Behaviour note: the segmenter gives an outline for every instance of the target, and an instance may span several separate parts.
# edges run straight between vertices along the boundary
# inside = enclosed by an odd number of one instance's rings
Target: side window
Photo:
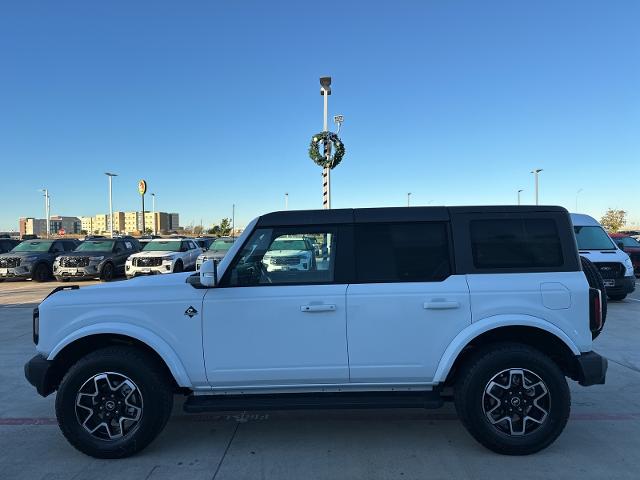
[[[446,224],[442,222],[413,222],[411,223],[369,223],[357,224],[355,232],[356,278],[359,283],[423,282],[440,281],[448,277],[451,273],[448,233]]]
[[[125,248],[123,242],[117,241],[114,247],[114,253],[121,253],[125,251]]]
[[[126,241],[124,242],[126,250],[131,251],[129,250],[133,250],[133,246],[132,242],[128,241]]]
[[[189,249],[193,250],[194,249],[198,248],[198,245],[193,242],[189,242]]]
[[[53,253],[60,253],[64,251],[64,249],[62,243],[63,242],[57,241],[53,243],[50,250]]]
[[[63,242],[65,251],[71,251],[75,250],[76,246],[77,245],[73,242],[67,241],[68,242]]]
[[[257,229],[248,240],[241,252],[239,252],[229,273],[223,281],[222,286],[249,286],[287,284],[307,284],[330,283],[334,282],[337,231],[332,227],[313,228],[301,228]],[[315,249],[305,237],[316,238],[320,249]]]
[[[557,228],[554,219],[488,219],[486,220],[474,220],[470,222],[472,254],[474,266],[479,269],[484,268],[490,269],[503,268],[528,268],[555,267],[563,265],[563,257],[561,243]]]

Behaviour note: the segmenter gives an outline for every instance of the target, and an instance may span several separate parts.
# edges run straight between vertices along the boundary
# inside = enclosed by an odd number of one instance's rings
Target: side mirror
[[[200,279],[200,283],[205,287],[210,288],[215,287],[218,282],[217,267],[217,262],[214,260],[206,260],[201,266],[199,271]]]

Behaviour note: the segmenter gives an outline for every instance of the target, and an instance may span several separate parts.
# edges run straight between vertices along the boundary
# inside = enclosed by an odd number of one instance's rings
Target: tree
[[[149,235],[153,233],[153,230],[151,228],[147,227],[146,229],[145,227],[145,234],[148,234]]]
[[[608,231],[612,232],[616,232],[626,224],[626,211],[619,209],[618,210],[609,208],[601,219],[600,222],[603,227]]]
[[[218,226],[214,224],[211,228],[207,230],[207,233],[212,234],[218,236],[226,236],[230,235],[232,229],[231,226],[231,219],[227,218],[223,218]]]
[[[201,235],[203,231],[203,230],[202,226],[198,225],[193,228],[193,233],[196,235]]]
[[[78,232],[82,235],[86,235],[85,236],[88,234],[87,230],[83,230],[85,229],[79,231],[81,232]]]

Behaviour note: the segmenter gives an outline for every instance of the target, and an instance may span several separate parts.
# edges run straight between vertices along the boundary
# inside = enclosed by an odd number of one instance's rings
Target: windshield
[[[85,241],[78,246],[74,251],[81,251],[104,252],[111,252],[113,248],[114,242],[109,240],[88,240],[90,241]]]
[[[180,251],[181,244],[181,240],[169,240],[165,241],[152,241],[146,244],[142,250],[145,251]]]
[[[12,252],[47,252],[53,243],[53,241],[24,241],[12,249]]]
[[[269,249],[270,251],[279,250],[307,250],[307,246],[304,240],[296,239],[280,239],[275,241],[274,241]]]
[[[218,239],[213,242],[209,248],[209,250],[229,250],[233,243],[233,241],[229,240],[224,240]]]
[[[631,237],[623,237],[621,238],[616,238],[615,241],[619,243],[621,243],[626,247],[640,248],[640,242]]]
[[[615,250],[616,248],[611,239],[603,229],[599,226],[574,226],[577,241],[579,250]]]

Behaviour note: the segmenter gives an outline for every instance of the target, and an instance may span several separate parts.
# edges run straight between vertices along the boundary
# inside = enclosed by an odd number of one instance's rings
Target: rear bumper
[[[577,376],[576,380],[583,386],[587,386],[603,384],[605,383],[606,374],[608,366],[608,362],[606,358],[601,356],[595,352],[591,351],[590,352],[586,352],[576,357]]]
[[[54,392],[57,387],[57,376],[54,362],[45,359],[42,355],[36,355],[24,365],[24,369],[25,377],[30,384],[35,387],[37,391],[41,396],[45,397]]]

